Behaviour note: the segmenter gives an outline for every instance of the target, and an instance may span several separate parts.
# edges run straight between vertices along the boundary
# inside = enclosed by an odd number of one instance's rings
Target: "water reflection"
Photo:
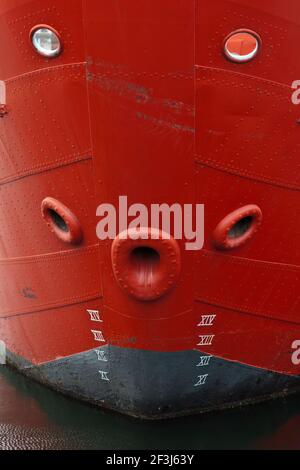
[[[144,422],[100,410],[64,397],[28,380],[21,375],[3,366],[0,370],[0,449],[16,448],[21,449],[141,449],[161,450],[198,449],[300,449],[299,427],[300,423],[300,395],[242,409],[163,422]]]

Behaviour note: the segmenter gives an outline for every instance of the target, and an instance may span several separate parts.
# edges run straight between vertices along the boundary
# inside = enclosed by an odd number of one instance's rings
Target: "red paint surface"
[[[299,288],[300,267],[299,232],[299,108],[291,103],[291,83],[300,77],[297,46],[300,36],[300,6],[298,0],[287,2],[262,1],[152,0],[98,0],[40,1],[10,0],[2,2],[0,9],[0,78],[6,82],[8,114],[0,120],[0,280],[0,336],[10,350],[37,364],[93,348],[95,344],[87,309],[100,309],[103,320],[102,330],[107,342],[118,346],[163,351],[198,349],[231,360],[289,374],[299,374],[300,368],[291,363],[291,345],[300,335]],[[205,246],[202,252],[186,252],[184,241],[179,242],[181,253],[181,274],[176,286],[166,295],[152,302],[140,302],[121,290],[114,276],[111,259],[111,242],[100,242],[96,236],[96,207],[103,202],[118,205],[119,195],[127,195],[129,203],[205,204]],[[263,224],[248,244],[221,254],[212,242],[214,229],[229,213],[249,204],[255,204],[262,210]],[[41,217],[40,204],[47,197],[53,197],[70,209],[80,222],[84,237],[81,245],[72,247],[54,236]],[[252,61],[242,64],[231,63],[223,55],[224,40],[233,31],[250,28],[262,38],[260,54]],[[28,39],[30,30],[37,24],[50,24],[63,38],[64,52],[57,58],[48,60],[37,55]],[[213,327],[198,328],[201,315],[217,314]],[[199,335],[215,335],[212,346],[198,346]]]

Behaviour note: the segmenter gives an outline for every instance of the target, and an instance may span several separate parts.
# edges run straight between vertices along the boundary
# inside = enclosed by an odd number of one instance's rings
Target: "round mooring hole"
[[[155,279],[159,273],[160,267],[160,256],[158,252],[153,248],[145,246],[135,248],[130,255],[130,261],[132,273],[133,278],[135,278],[135,285],[141,288],[152,285]]]
[[[160,256],[158,252],[154,249],[150,247],[144,246],[140,247],[138,247],[134,249],[131,253],[131,261],[135,268],[136,267],[144,267],[144,268],[149,270],[149,272],[154,270],[159,265],[160,261]]]
[[[239,238],[245,235],[251,228],[252,224],[254,220],[252,216],[248,216],[241,219],[235,224],[232,226],[228,233],[228,238],[233,239]]]
[[[116,280],[121,288],[132,297],[140,301],[153,301],[158,299],[170,292],[175,286],[178,280],[181,269],[181,255],[179,246],[177,242],[165,232],[149,227],[142,227],[138,239],[134,230],[130,229],[124,232],[120,233],[113,243],[111,248],[112,266]]]
[[[54,210],[53,209],[49,209],[48,212],[53,222],[59,230],[61,230],[66,233],[69,232],[69,229],[67,224],[63,218]]]
[[[66,243],[77,244],[81,243],[83,238],[83,234],[80,222],[72,211],[67,207],[59,201],[50,197],[46,197],[42,202],[41,209],[42,215],[45,221],[52,232],[62,241]]]
[[[250,204],[234,211],[226,216],[217,226],[213,234],[213,242],[218,249],[228,250],[240,247],[252,239],[260,228],[262,221],[262,210],[256,205]]]

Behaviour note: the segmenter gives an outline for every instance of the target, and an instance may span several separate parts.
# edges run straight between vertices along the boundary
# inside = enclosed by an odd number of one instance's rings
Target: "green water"
[[[64,397],[28,380],[21,375],[3,366],[0,369],[0,449],[92,449],[125,450],[138,449],[161,450],[165,449],[172,450],[186,449],[191,450],[214,449],[300,449],[300,395],[242,409],[163,422],[144,422],[103,411]]]

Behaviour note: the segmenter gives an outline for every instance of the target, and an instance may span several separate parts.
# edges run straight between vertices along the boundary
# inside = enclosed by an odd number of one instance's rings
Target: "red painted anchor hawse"
[[[293,98],[295,80],[300,80],[298,45],[300,38],[300,1],[218,0],[43,0],[1,0],[0,13],[0,340],[6,344],[8,362],[29,376],[69,396],[138,417],[160,418],[211,410],[262,400],[300,389],[300,252],[299,193],[300,109]],[[118,208],[119,196],[127,195],[129,205],[141,203],[150,210],[152,204],[205,205],[204,246],[199,250],[187,250],[185,238],[166,237],[149,223],[142,233],[157,233],[155,238],[124,239],[118,231],[113,240],[100,240],[97,235],[97,207],[104,202]]]

